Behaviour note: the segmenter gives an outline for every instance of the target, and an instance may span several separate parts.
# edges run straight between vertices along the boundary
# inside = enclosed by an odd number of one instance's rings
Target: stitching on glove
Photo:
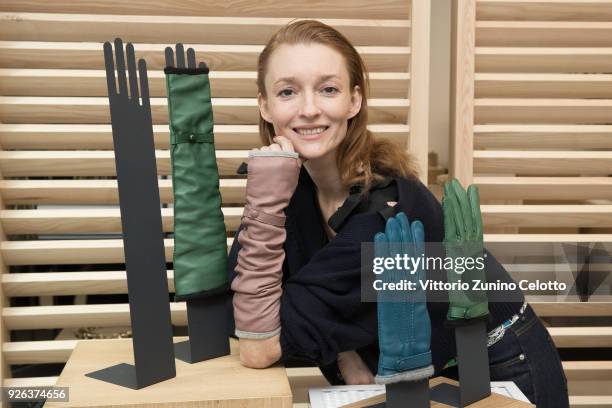
[[[280,227],[285,227],[286,216],[278,216],[266,213],[262,211],[253,208],[245,204],[243,216],[263,223]]]

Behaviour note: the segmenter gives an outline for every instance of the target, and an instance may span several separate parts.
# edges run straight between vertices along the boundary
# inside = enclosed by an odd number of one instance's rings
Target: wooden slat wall
[[[74,346],[74,340],[10,341],[10,331],[37,329],[68,329],[93,326],[110,327],[130,325],[127,304],[82,304],[58,306],[48,301],[38,306],[11,306],[8,301],[33,296],[51,300],[53,296],[70,295],[126,294],[125,272],[120,266],[124,263],[111,131],[101,43],[119,37],[135,44],[136,58],[145,58],[148,66],[158,170],[159,176],[167,176],[170,172],[163,48],[179,41],[195,49],[198,60],[203,59],[210,65],[218,165],[222,178],[220,182],[229,246],[239,222],[247,181],[234,173],[251,148],[259,146],[255,81],[257,57],[270,35],[295,18],[316,18],[337,28],[352,41],[365,60],[371,75],[370,129],[376,137],[392,139],[401,148],[410,148],[420,162],[423,180],[427,180],[429,49],[429,0],[420,2],[413,12],[418,21],[413,21],[411,0],[393,0],[382,2],[343,0],[338,2],[262,1],[231,2],[170,0],[163,3],[79,0],[67,2],[0,1],[0,174],[0,199],[7,206],[0,209],[0,227],[7,235],[0,241],[0,257],[7,270],[2,275],[2,361],[5,365],[65,362]],[[55,378],[9,379],[9,370],[2,371],[3,384],[52,384]],[[172,204],[171,179],[160,177],[159,184],[162,204]],[[185,325],[185,305],[171,304],[174,324]],[[173,208],[162,208],[165,232],[173,232]],[[165,239],[166,260],[172,260],[173,239]],[[419,128],[418,139],[409,138],[411,127]],[[417,104],[417,113],[411,114],[411,100],[426,102]],[[173,291],[173,276],[169,270],[169,289]]]
[[[475,183],[480,188],[486,241],[490,243],[545,242],[600,242],[609,249],[612,238],[612,73],[611,58],[612,1],[526,0],[459,0],[453,3],[453,97],[454,107],[450,173],[466,184]],[[597,299],[603,303],[533,303],[538,314],[546,320],[557,347],[584,347],[612,350],[612,338],[608,337],[612,329],[612,294],[603,292]],[[612,407],[612,391],[603,385],[611,378],[597,367],[610,366],[611,361],[565,361],[572,406]]]

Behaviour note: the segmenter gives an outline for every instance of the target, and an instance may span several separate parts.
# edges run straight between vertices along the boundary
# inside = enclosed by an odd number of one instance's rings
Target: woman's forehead
[[[343,56],[336,50],[328,46],[320,44],[282,44],[271,54],[270,59],[267,65],[268,71],[266,78],[273,84],[282,79],[291,79],[295,81],[314,78],[323,80],[335,77],[341,80],[348,79],[348,74],[345,62]]]

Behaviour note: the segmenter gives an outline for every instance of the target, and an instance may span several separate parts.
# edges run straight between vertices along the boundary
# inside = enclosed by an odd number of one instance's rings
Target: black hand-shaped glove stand
[[[174,377],[176,373],[173,348],[169,298],[159,194],[146,66],[145,60],[139,60],[137,77],[133,45],[128,43],[126,48],[127,64],[129,75],[129,95],[122,39],[115,39],[115,46],[118,92],[116,86],[112,46],[108,41],[104,45],[104,52],[120,204],[131,322],[133,337],[134,365],[121,364],[87,374],[87,376],[126,387],[137,389]],[[138,77],[140,77],[140,98]]]

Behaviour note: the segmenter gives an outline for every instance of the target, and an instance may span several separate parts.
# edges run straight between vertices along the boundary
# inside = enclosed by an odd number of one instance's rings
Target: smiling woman
[[[261,159],[270,153],[269,161],[277,161],[276,168],[262,178],[261,166],[249,160],[249,177],[247,185],[247,206],[254,206],[249,200],[259,189],[275,196],[275,184],[279,184],[278,174],[282,164],[291,158],[280,159],[278,155],[285,153],[297,153],[301,171],[300,180],[308,179],[310,191],[315,198],[310,204],[315,216],[304,220],[310,223],[315,222],[326,240],[333,239],[337,231],[327,222],[346,201],[350,190],[357,188],[366,193],[377,183],[382,183],[390,176],[416,179],[416,164],[406,151],[386,140],[375,140],[367,128],[367,114],[368,74],[363,60],[346,38],[330,26],[311,20],[302,20],[287,25],[272,37],[260,55],[258,63],[258,102],[260,110],[260,134],[264,147],[251,151]],[[254,367],[264,367],[278,360],[282,353],[276,328],[280,323],[277,316],[280,302],[291,297],[285,288],[281,297],[280,284],[289,278],[290,272],[280,268],[285,256],[289,259],[291,250],[266,242],[266,266],[259,269],[259,276],[255,271],[254,253],[260,254],[264,247],[253,248],[263,235],[255,238],[243,221],[232,251],[236,258],[235,264],[230,261],[230,276],[235,294],[233,303],[237,334],[241,339],[241,357],[245,364]],[[373,375],[350,347],[333,355],[340,360],[345,380],[350,383],[373,382]],[[266,327],[266,333],[245,331],[248,321],[264,321],[268,319],[274,322],[259,327]],[[265,316],[255,314],[253,304],[265,304]],[[294,194],[291,202],[309,205]],[[266,300],[250,301],[244,292]],[[294,178],[293,172],[288,172],[284,178]],[[290,198],[298,184],[294,185],[289,192]],[[255,179],[268,181],[260,186]],[[296,207],[288,205],[287,213]],[[287,239],[291,235],[288,224]],[[297,336],[309,336],[304,332]],[[294,221],[288,217],[287,224]],[[248,286],[256,281],[255,287]]]
[[[425,242],[443,242],[444,220],[441,206],[430,191],[416,179],[416,164],[403,148],[385,139],[375,139],[367,129],[368,75],[362,59],[352,45],[335,29],[317,21],[303,20],[285,26],[271,38],[259,57],[257,82],[260,113],[260,136],[264,146],[249,153],[245,212],[228,258],[228,271],[233,293],[233,311],[236,335],[240,340],[240,357],[245,366],[264,369],[277,361],[307,360],[318,365],[331,384],[364,384],[374,382],[374,375],[387,369],[379,347],[377,305],[361,300],[361,245],[383,230],[389,218],[403,211],[411,221],[422,222]],[[529,398],[537,393],[544,406],[564,407],[563,393],[544,393],[541,384],[553,384],[558,390],[566,386],[561,367],[549,342],[541,339],[534,342],[535,356],[548,356],[535,366],[540,372],[522,376],[519,386]],[[455,356],[454,331],[445,325],[449,302],[428,302],[427,307],[431,320],[431,362],[437,375]],[[531,311],[520,302],[490,303],[487,329],[492,332],[509,320]],[[512,282],[511,277],[491,255],[485,265],[488,281]],[[426,271],[428,280],[446,281],[446,272],[433,268]],[[497,370],[495,380],[514,380],[514,371]],[[506,336],[496,344],[502,351],[514,338]],[[541,322],[534,320],[529,327],[544,333]],[[500,361],[501,354],[491,354],[492,361]],[[519,289],[511,299],[523,299]],[[414,321],[424,322],[420,313]],[[391,344],[390,348],[410,345]]]

